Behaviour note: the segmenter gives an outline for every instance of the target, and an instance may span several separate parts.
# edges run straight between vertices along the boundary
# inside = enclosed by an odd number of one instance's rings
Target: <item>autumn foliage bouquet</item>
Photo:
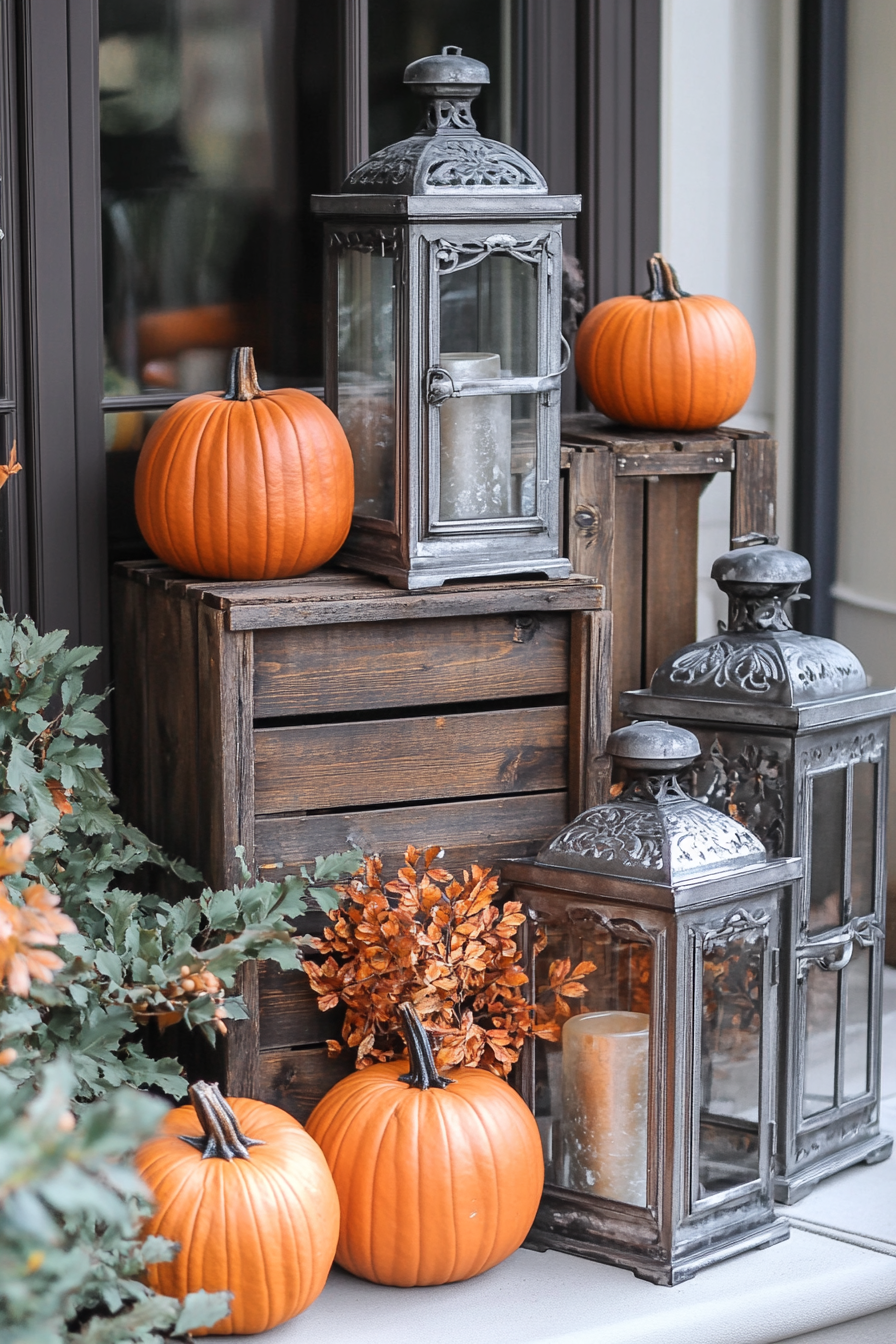
[[[391,1059],[405,1052],[398,1005],[411,1001],[433,1039],[438,1067],[474,1066],[506,1077],[530,1034],[558,1041],[564,1019],[571,1014],[567,1000],[584,996],[583,978],[596,968],[586,961],[572,969],[568,958],[551,964],[546,1002],[531,1003],[521,991],[528,983],[516,934],[526,919],[519,902],[506,901],[500,909],[493,902],[499,878],[475,865],[459,879],[434,864],[443,854],[436,846],[421,853],[411,845],[396,878],[383,884],[380,858],[369,856],[350,882],[340,885],[341,903],[328,914],[332,926],[310,944],[325,957],[319,965],[306,957],[304,966],[322,1012],[344,1003],[343,1043],[357,1050],[356,1068]],[[327,1042],[331,1056],[340,1053],[344,1045],[334,1040]]]

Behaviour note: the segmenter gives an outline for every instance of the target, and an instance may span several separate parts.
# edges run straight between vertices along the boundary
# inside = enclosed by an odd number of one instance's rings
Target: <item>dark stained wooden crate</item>
[[[116,772],[123,813],[167,847],[195,864],[215,887],[237,880],[236,846],[243,845],[249,866],[271,877],[353,843],[395,866],[408,843],[443,843],[449,868],[531,855],[564,821],[600,797],[608,714],[609,624],[601,586],[589,578],[457,584],[423,593],[398,592],[377,578],[327,569],[300,579],[264,584],[193,582],[155,562],[118,566],[113,582]],[[214,1065],[228,1092],[271,1100],[302,1119],[347,1065],[327,1059],[325,1039],[338,1033],[338,1016],[319,1014],[304,975],[261,965],[241,977],[251,1021],[232,1024]]]
[[[575,571],[593,576],[605,587],[605,604],[612,613],[612,728],[625,721],[617,706],[621,692],[647,686],[657,666],[672,652],[696,639],[698,514],[700,494],[717,472],[731,473],[730,538],[754,532],[770,535],[776,532],[777,443],[766,434],[730,428],[687,434],[648,431],[613,425],[596,413],[575,413],[562,419],[562,467],[565,479],[567,553]]]

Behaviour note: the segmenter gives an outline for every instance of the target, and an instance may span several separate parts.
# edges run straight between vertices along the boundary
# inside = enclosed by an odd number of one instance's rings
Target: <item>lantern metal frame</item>
[[[721,556],[712,573],[731,600],[728,630],[675,653],[656,671],[650,689],[623,693],[621,711],[635,720],[662,718],[696,734],[702,750],[688,786],[693,795],[721,811],[734,811],[762,840],[770,856],[793,854],[803,857],[805,875],[785,913],[784,954],[781,978],[781,1034],[776,1199],[783,1203],[797,1202],[828,1176],[859,1162],[874,1163],[891,1156],[893,1137],[880,1131],[881,1025],[885,928],[887,772],[890,716],[896,711],[896,691],[866,688],[866,676],[854,654],[834,641],[793,631],[783,605],[809,575],[807,561],[757,539],[760,545]],[[858,948],[868,948],[870,957],[865,1046],[866,1087],[859,1095],[846,1096],[846,980],[838,978],[831,1105],[806,1115],[808,979],[812,967],[839,976]],[[835,771],[845,772],[840,887],[842,917],[825,931],[811,931],[813,792],[819,779]],[[872,908],[855,915],[851,908],[852,826],[855,766],[865,763],[875,765]]]
[[[404,82],[429,101],[424,121],[415,136],[380,151],[350,173],[340,194],[312,196],[312,210],[323,219],[325,238],[325,398],[338,416],[338,266],[340,256],[353,249],[394,257],[392,322],[395,375],[394,510],[389,518],[355,513],[350,534],[335,562],[385,576],[395,587],[437,587],[447,580],[535,572],[550,578],[567,578],[571,563],[560,554],[559,515],[560,437],[560,380],[570,355],[561,331],[563,222],[574,219],[582,206],[579,195],[551,196],[539,171],[514,148],[481,137],[468,106],[488,77],[487,67],[447,47],[440,57],[429,57],[408,66]],[[454,520],[440,518],[440,408],[450,397],[534,395],[535,399],[535,498],[533,514]],[[443,276],[481,264],[490,257],[510,257],[536,270],[538,313],[534,373],[458,383],[440,364],[440,284]]]
[[[541,851],[536,861],[514,860],[502,866],[510,897],[522,902],[527,914],[527,968],[534,1002],[536,927],[541,924],[581,933],[597,928],[614,938],[647,944],[652,950],[646,1205],[642,1208],[548,1182],[527,1244],[538,1249],[554,1249],[621,1266],[652,1282],[673,1286],[726,1257],[786,1239],[790,1227],[774,1210],[778,988],[782,905],[803,868],[799,859],[766,860],[759,845],[742,846],[730,821],[717,827],[711,810],[684,798],[676,786],[647,779],[658,804],[658,822],[626,802],[633,786],[618,801],[585,811]],[[755,1177],[702,1196],[699,1188],[703,958],[706,953],[748,933],[761,952],[758,1120],[750,1129],[758,1152]],[[536,1050],[543,1047],[531,1040],[524,1049],[516,1079],[525,1100],[536,1112]]]

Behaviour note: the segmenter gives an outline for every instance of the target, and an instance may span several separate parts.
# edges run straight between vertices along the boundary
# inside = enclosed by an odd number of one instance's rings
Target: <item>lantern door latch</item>
[[[796,952],[797,964],[797,979],[804,980],[810,965],[814,964],[826,971],[841,971],[849,964],[856,946],[869,947],[877,940],[883,938],[883,931],[872,915],[854,918],[846,927],[799,947]]]
[[[448,370],[437,365],[429,368],[425,376],[425,394],[428,404],[438,406],[450,398],[477,396],[505,395],[545,394],[550,398],[560,390],[562,375],[569,365],[571,354],[570,347],[561,334],[561,341],[564,353],[561,366],[557,372],[545,375],[528,377],[515,377],[511,375],[488,379],[455,379]]]

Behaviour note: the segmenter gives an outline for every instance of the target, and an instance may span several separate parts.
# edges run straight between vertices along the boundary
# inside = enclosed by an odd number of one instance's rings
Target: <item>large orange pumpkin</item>
[[[143,1144],[135,1156],[136,1166],[158,1205],[144,1231],[178,1241],[182,1248],[173,1261],[149,1266],[146,1279],[157,1292],[179,1298],[198,1289],[233,1292],[231,1315],[201,1334],[250,1334],[268,1330],[302,1312],[320,1294],[332,1263],[338,1235],[339,1207],[335,1186],[321,1151],[298,1122],[277,1107],[249,1099],[223,1099],[216,1085],[198,1083],[189,1090],[193,1105],[174,1109],[165,1116],[160,1134]]]
[[[425,1030],[411,1007],[402,1007],[412,1069],[401,1061],[373,1065],[340,1081],[319,1103],[308,1120],[308,1131],[320,1145],[333,1173],[342,1212],[336,1262],[355,1275],[378,1283],[399,1286],[434,1285],[468,1279],[494,1266],[520,1247],[534,1219],[543,1187],[544,1168],[538,1124],[517,1093],[505,1081],[486,1071],[463,1067],[438,1075]]]
[[[647,261],[651,285],[644,295],[616,296],[599,304],[585,316],[576,338],[576,371],[583,388],[596,408],[615,421],[652,429],[698,431],[717,426],[741,409],[750,394],[755,374],[755,344],[748,321],[734,305],[718,297],[688,294],[680,289],[676,273],[659,252]]]
[[[334,555],[349,534],[354,498],[352,455],[345,433],[334,414],[314,395],[291,387],[264,393],[258,385],[251,348],[238,348],[232,353],[228,391],[190,396],[167,410],[154,425],[142,447],[135,483],[136,517],[145,540],[160,558],[185,573],[224,579],[265,580],[295,576],[319,567]]]

